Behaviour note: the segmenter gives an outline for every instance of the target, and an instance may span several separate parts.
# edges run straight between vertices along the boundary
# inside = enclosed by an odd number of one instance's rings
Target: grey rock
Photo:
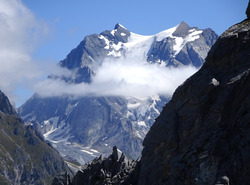
[[[1,91],[0,92],[0,111],[4,113],[4,114],[17,115],[15,110],[11,104],[10,103],[6,95]]]
[[[189,33],[190,28],[188,24],[183,21],[182,21],[178,27],[173,34],[173,36],[175,36],[185,38]]]
[[[120,24],[118,24],[120,23],[116,24],[114,30],[114,34],[113,34],[109,31],[105,31],[101,33],[101,35],[106,36],[108,39],[109,40],[115,43],[116,44],[118,44],[120,42],[124,43],[128,42],[128,39],[131,34],[130,31],[129,31],[124,27]]]
[[[148,56],[148,61],[156,61],[160,59],[166,61],[173,61],[173,57],[174,53],[173,47],[175,43],[175,39],[173,38],[168,37],[160,41],[155,41],[152,47]]]
[[[202,34],[198,37],[200,38],[193,41],[194,42],[189,42],[183,47],[179,53],[175,56],[175,51],[173,47],[176,43],[176,42],[175,38],[169,37],[166,38],[161,41],[155,41],[152,46],[148,54],[148,56],[147,60],[150,62],[156,62],[160,60],[167,61],[166,64],[168,66],[174,66],[176,67],[182,65],[191,65],[197,67],[201,67],[206,57],[208,52],[213,44],[214,44],[218,37],[216,33],[210,29],[201,30],[195,27],[191,28],[189,25],[184,22],[182,22],[177,28],[175,32],[172,35],[176,37],[182,37],[183,39],[190,34],[190,31],[202,31]]]
[[[71,184],[71,179],[70,174],[66,171],[64,172],[63,172],[56,176],[53,180],[52,185],[71,185],[72,183]]]
[[[104,158],[100,157],[95,159],[91,162],[87,164],[85,164],[81,171],[78,171],[73,180],[73,185],[94,185],[117,184],[115,185],[122,184],[131,184],[132,180],[132,178],[128,178],[128,177],[136,167],[137,163],[137,161],[129,160],[123,153],[120,158],[116,160],[117,154],[116,147],[113,147],[113,152],[108,158]]]

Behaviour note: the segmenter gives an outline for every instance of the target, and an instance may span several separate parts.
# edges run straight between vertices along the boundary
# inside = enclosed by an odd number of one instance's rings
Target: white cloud
[[[1,65],[0,72],[0,89],[7,94],[12,101],[18,101],[18,97],[14,96],[14,91],[18,90],[19,87],[30,87],[31,84],[34,84],[37,79],[44,75],[37,63],[33,60],[32,56],[32,52],[34,48],[37,44],[41,37],[45,36],[48,31],[48,28],[44,22],[37,20],[29,9],[25,7],[23,3],[19,0],[0,0],[0,65]]]
[[[162,67],[156,64],[150,64],[145,61],[142,61],[130,59],[108,60],[108,59],[103,62],[101,66],[97,69],[96,74],[93,78],[91,84],[79,83],[81,84],[70,84],[66,83],[62,80],[48,79],[40,83],[36,86],[35,91],[44,97],[57,96],[62,96],[69,95],[78,97],[85,96],[121,96],[142,97],[146,97],[158,94],[172,95],[175,89],[189,77],[197,71],[197,69],[191,66],[187,66],[176,68],[171,67],[171,68]]]

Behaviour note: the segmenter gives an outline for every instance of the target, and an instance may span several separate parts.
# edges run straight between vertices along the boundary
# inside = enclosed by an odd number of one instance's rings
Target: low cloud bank
[[[82,83],[78,84],[70,84],[58,79],[48,79],[36,85],[35,90],[39,95],[43,97],[64,96],[72,96],[76,97],[89,96],[122,96],[141,97],[145,97],[152,96],[157,94],[166,95],[171,95],[179,85],[183,83],[186,79],[197,71],[197,68],[189,66],[185,66],[177,68],[171,67],[170,68],[162,67],[157,64],[150,64],[145,61],[139,61],[135,59],[126,59],[114,60],[106,59],[102,64],[95,72],[96,73],[92,80],[91,84]]]

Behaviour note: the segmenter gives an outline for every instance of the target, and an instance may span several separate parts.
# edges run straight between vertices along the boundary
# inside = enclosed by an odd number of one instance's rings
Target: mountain
[[[176,90],[171,99],[166,105],[146,136],[143,142],[144,148],[142,154],[141,160],[137,162],[133,170],[129,169],[130,175],[126,174],[117,182],[117,177],[113,180],[104,170],[95,166],[97,159],[90,163],[88,171],[80,171],[74,178],[73,185],[90,184],[96,184],[100,185],[104,184],[145,185],[181,185],[185,184],[204,185],[248,185],[250,181],[249,171],[250,167],[250,73],[250,14],[247,19],[231,27],[222,34],[213,46],[209,52],[206,61],[200,70],[188,79]],[[87,175],[91,181],[90,183],[83,180]],[[90,170],[92,175],[87,174]]]
[[[15,110],[10,103],[7,97],[0,91],[0,160],[0,184],[8,185],[15,184],[34,184],[38,185],[51,184],[53,177],[62,171],[69,170],[67,166],[64,162],[57,151],[51,147],[51,146],[44,142],[40,135],[30,126],[25,126],[23,121],[21,119],[17,114]]]
[[[94,95],[90,88],[95,82],[96,77],[109,61],[113,61],[112,66],[119,68],[121,64],[141,62],[153,66],[158,66],[158,68],[178,69],[184,66],[190,66],[200,67],[203,63],[209,49],[217,39],[217,35],[210,29],[201,30],[197,28],[193,28],[183,22],[177,26],[151,36],[145,36],[136,34],[129,31],[121,24],[117,24],[114,29],[97,34],[86,36],[82,42],[74,49],[69,53],[65,59],[59,62],[58,66],[64,69],[70,70],[71,75],[64,75],[51,74],[47,79],[54,81],[59,80],[71,85],[85,85],[85,91],[90,90],[85,96],[76,96],[66,93],[59,96],[50,95],[45,97],[38,93],[34,95],[23,105],[17,111],[25,121],[33,125],[60,153],[64,157],[69,160],[73,159],[82,164],[89,161],[103,153],[107,155],[114,145],[115,146],[130,157],[135,159],[140,156],[142,148],[142,141],[155,119],[160,113],[164,105],[168,102],[171,95],[156,94],[144,97],[128,95],[120,95],[113,91],[109,95],[102,92],[98,92]],[[128,70],[126,75],[134,71]],[[118,84],[123,84],[122,78]],[[148,87],[146,91],[154,90]],[[109,73],[110,69],[102,72]],[[172,80],[178,80],[180,76]],[[98,86],[99,91],[103,90]]]

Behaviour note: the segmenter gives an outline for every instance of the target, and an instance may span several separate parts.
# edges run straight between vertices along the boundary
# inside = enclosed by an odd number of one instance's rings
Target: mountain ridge
[[[30,126],[25,126],[24,122],[21,119],[17,114],[15,110],[11,105],[6,95],[0,91],[0,160],[0,184],[8,185],[9,184],[36,184],[38,185],[51,184],[52,180],[54,176],[61,172],[66,170],[70,171],[66,164],[61,157],[57,151],[52,148],[49,144],[45,142],[41,136]]]

